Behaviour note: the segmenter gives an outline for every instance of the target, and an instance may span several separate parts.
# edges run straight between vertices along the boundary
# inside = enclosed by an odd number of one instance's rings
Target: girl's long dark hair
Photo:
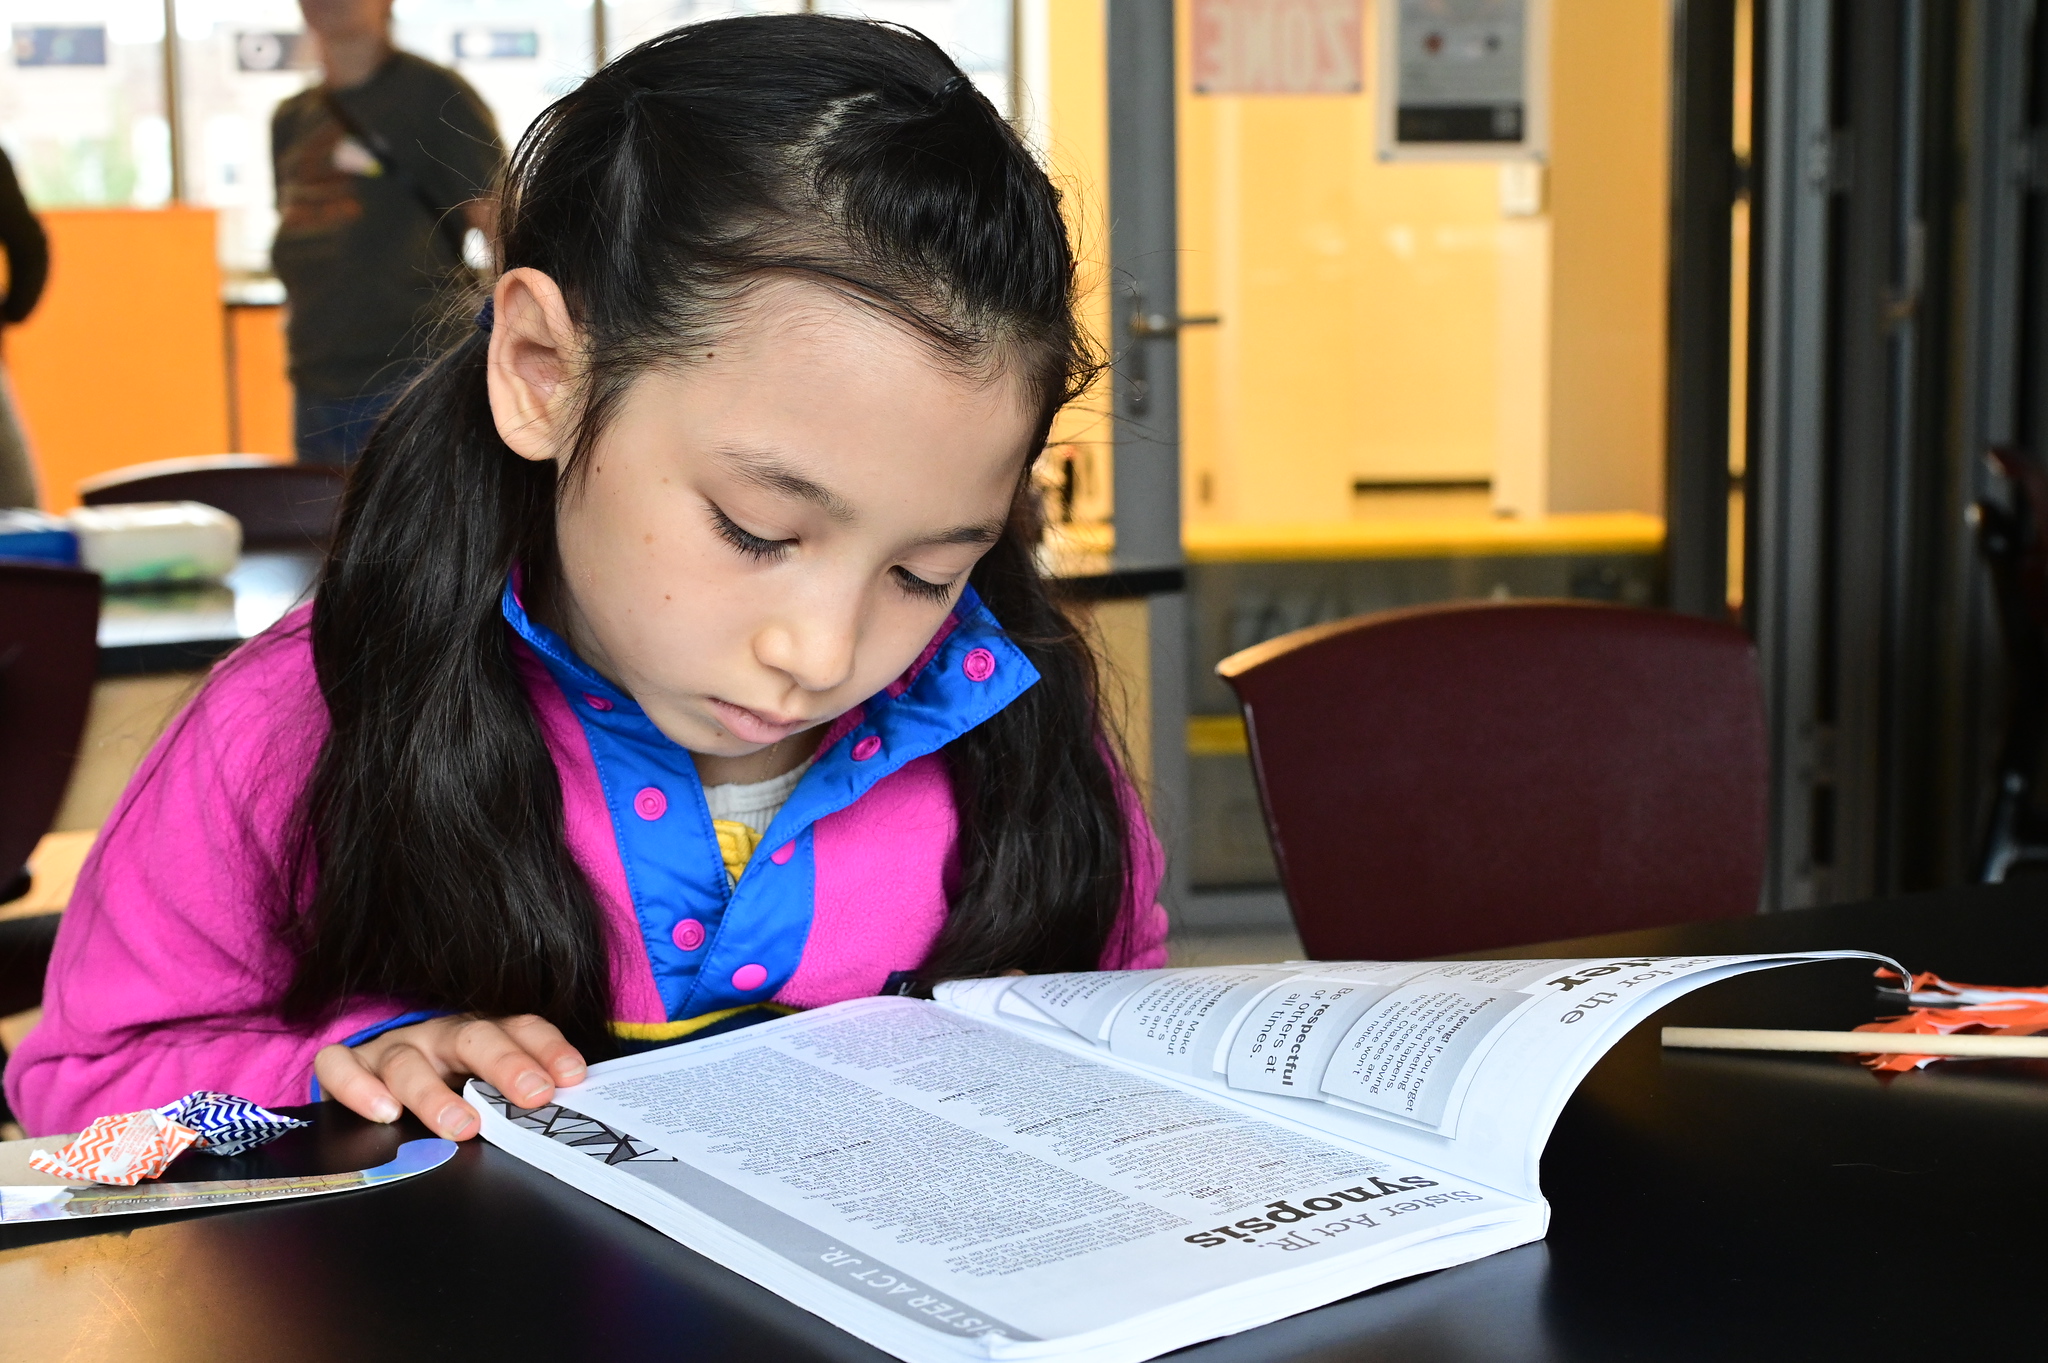
[[[501,205],[500,265],[541,269],[561,286],[589,354],[570,478],[632,380],[716,334],[753,283],[794,271],[890,314],[965,374],[1014,373],[1035,393],[1041,444],[1055,411],[1093,376],[1073,311],[1074,267],[1054,188],[1012,130],[932,42],[902,28],[818,15],[721,20],[677,30],[621,56],[543,114],[517,149]],[[515,566],[543,585],[554,577],[556,468],[516,457],[498,437],[486,396],[487,335],[471,329],[399,399],[353,473],[312,619],[312,651],[332,724],[301,802],[311,901],[294,919],[299,956],[286,1008],[304,1018],[363,993],[483,1015],[538,1012],[599,1054],[611,1012],[607,941],[595,894],[566,847],[561,784],[518,675],[498,596]],[[929,977],[1095,967],[1116,925],[1130,870],[1124,796],[1099,719],[1094,661],[1037,570],[1038,502],[1023,482],[1007,530],[970,579],[1043,680],[944,750],[960,819],[946,922],[922,970]]]

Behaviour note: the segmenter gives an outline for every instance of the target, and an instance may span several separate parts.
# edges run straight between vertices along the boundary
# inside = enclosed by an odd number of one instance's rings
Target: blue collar
[[[920,661],[896,683],[866,700],[849,728],[844,718],[830,727],[843,731],[820,752],[762,839],[764,847],[778,847],[817,820],[852,804],[879,781],[914,760],[936,751],[1003,709],[1040,679],[1035,667],[1011,641],[972,587],[968,587]],[[537,653],[586,727],[596,720],[612,735],[670,754],[666,762],[695,781],[694,766],[686,750],[659,731],[632,697],[595,671],[557,634],[528,616],[509,579],[501,595],[501,610],[510,627]],[[594,715],[593,700],[606,703]]]
[[[831,726],[831,735],[763,836],[763,851],[734,885],[729,884],[692,756],[657,729],[634,699],[596,672],[561,638],[526,615],[509,582],[501,597],[503,616],[546,666],[584,732],[605,800],[648,962],[669,1022],[655,1026],[657,1043],[672,1024],[729,1014],[773,999],[797,970],[807,946],[813,912],[816,875],[814,823],[851,805],[883,778],[951,741],[999,711],[1036,682],[1039,676],[970,589],[917,664],[895,683]]]

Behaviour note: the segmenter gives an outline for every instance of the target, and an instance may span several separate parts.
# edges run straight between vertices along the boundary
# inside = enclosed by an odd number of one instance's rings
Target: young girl
[[[209,1087],[283,1105],[326,1094],[381,1122],[407,1108],[450,1139],[474,1135],[479,1120],[455,1090],[471,1074],[534,1106],[598,1057],[879,992],[897,971],[923,978],[1163,964],[1159,851],[1102,730],[1090,657],[1033,566],[1038,517],[1027,474],[1056,410],[1089,375],[1056,193],[1015,135],[934,44],[901,28],[790,15],[703,23],[630,51],[546,112],[519,149],[502,212],[503,273],[475,326],[400,400],[356,470],[315,603],[223,662],[155,749],[103,831],[62,926],[40,1023],[8,1065],[7,1097],[32,1131],[51,1132]]]

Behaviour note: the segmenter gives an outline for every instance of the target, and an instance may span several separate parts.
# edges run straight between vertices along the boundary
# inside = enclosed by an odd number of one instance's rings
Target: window
[[[159,206],[171,198],[171,138],[164,107],[163,7],[159,0],[0,0],[0,13],[7,26],[9,72],[0,85],[0,137],[32,202],[48,206]]]
[[[179,199],[218,210],[221,265],[240,288],[265,279],[276,219],[269,141],[269,121],[275,106],[317,78],[317,57],[294,0],[173,0],[178,34],[169,64],[164,42],[165,0],[0,0],[10,42],[11,77],[0,84],[0,139],[36,207],[157,206]],[[459,71],[492,110],[508,150],[544,108],[590,73],[600,52],[615,54],[679,25],[735,14],[797,11],[805,0],[396,0],[393,37],[399,47]],[[902,23],[923,30],[949,52],[1006,115],[1011,105],[1011,0],[877,0],[865,5],[818,0],[818,7]],[[165,117],[166,70],[178,93],[179,118]]]

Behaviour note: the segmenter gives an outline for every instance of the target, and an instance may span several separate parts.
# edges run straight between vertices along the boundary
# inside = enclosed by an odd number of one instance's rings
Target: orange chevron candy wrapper
[[[199,1133],[152,1110],[100,1117],[60,1150],[35,1152],[29,1159],[30,1168],[62,1179],[127,1186],[161,1174],[174,1157],[199,1139]]]
[[[1930,973],[1916,974],[1903,988],[1897,973],[1881,968],[1876,973],[1884,992],[1905,995],[1910,1003],[1952,1006],[1914,1006],[1903,1015],[1860,1026],[1854,1030],[1878,1033],[1936,1035],[1968,1034],[2025,1036],[2048,1033],[2048,987],[1983,986],[1950,982]],[[1904,1051],[1868,1054],[1864,1063],[1878,1072],[1903,1072],[1955,1057],[1930,1056]]]

